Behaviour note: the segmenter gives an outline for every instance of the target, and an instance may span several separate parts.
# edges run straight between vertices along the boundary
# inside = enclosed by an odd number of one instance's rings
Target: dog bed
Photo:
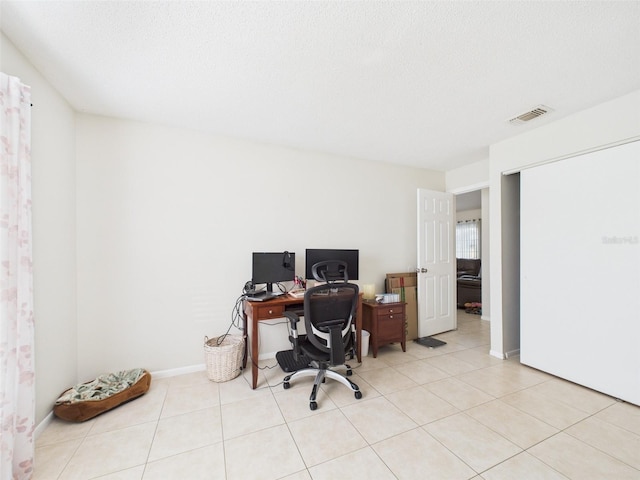
[[[139,368],[101,375],[91,381],[77,385],[68,389],[61,394],[54,405],[54,414],[61,419],[74,422],[83,422],[144,394],[150,389],[151,375],[146,369]]]

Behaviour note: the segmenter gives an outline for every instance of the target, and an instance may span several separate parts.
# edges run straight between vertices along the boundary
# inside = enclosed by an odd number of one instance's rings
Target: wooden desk
[[[285,309],[303,309],[303,298],[295,298],[289,295],[285,294],[277,298],[263,302],[254,302],[245,300],[243,310],[244,314],[243,319],[244,324],[245,348],[243,363],[243,367],[246,367],[247,363],[248,344],[250,339],[251,347],[250,355],[252,367],[252,389],[257,388],[259,345],[258,339],[259,337],[259,321],[272,319],[283,318]],[[361,362],[361,354],[362,308],[362,293],[360,293],[356,313],[356,354],[358,362]],[[250,330],[247,328],[251,326]]]

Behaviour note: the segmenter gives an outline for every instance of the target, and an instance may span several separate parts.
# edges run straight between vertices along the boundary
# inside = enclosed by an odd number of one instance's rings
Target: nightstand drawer
[[[394,321],[403,322],[405,318],[404,312],[400,312],[391,314],[383,315],[378,315],[378,318],[377,316],[379,322],[392,322]]]
[[[393,315],[378,316],[378,335],[380,341],[389,341],[389,342],[401,340],[404,332],[404,315],[393,314]]]

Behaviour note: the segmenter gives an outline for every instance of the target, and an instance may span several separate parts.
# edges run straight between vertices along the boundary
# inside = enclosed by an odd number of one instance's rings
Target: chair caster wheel
[[[346,376],[351,376],[353,373],[351,369],[350,369],[346,371]]]
[[[317,403],[315,401],[311,401],[309,406],[312,411],[316,410],[317,408]]]
[[[361,399],[362,397],[362,393],[360,391],[356,391],[354,394],[355,398],[357,399]]]
[[[289,389],[290,387],[290,383],[288,382],[284,382],[283,384],[283,388],[285,389]]]

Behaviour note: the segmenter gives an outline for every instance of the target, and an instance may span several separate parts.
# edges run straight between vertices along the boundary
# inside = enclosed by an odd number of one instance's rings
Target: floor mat
[[[414,338],[414,343],[415,342],[426,347],[434,348],[439,346],[446,345],[446,342],[430,337],[423,337],[415,339]]]

